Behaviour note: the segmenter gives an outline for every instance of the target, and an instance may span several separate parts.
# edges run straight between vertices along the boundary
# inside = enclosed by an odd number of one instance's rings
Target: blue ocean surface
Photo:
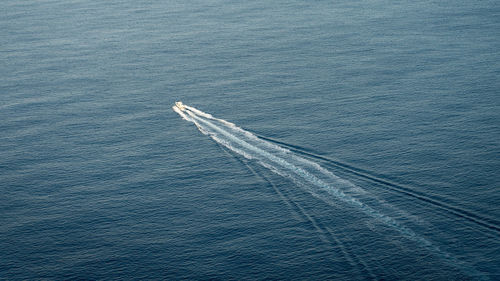
[[[0,280],[270,280],[500,280],[500,2],[489,0],[399,1],[368,0],[354,1],[229,1],[225,0],[177,1],[2,0],[0,8]],[[189,107],[171,107],[179,100]]]

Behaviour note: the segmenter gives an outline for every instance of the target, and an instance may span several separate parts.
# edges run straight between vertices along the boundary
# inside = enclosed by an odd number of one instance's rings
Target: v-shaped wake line
[[[173,108],[184,120],[194,123],[200,132],[210,137],[215,141],[233,152],[246,158],[255,160],[259,164],[275,173],[288,178],[315,197],[331,205],[335,205],[341,202],[358,210],[398,232],[408,239],[413,241],[432,251],[445,260],[456,266],[460,264],[462,270],[467,269],[468,273],[477,277],[482,275],[468,265],[464,264],[440,249],[425,238],[418,235],[412,230],[404,226],[393,218],[360,201],[359,196],[367,192],[350,182],[335,175],[318,164],[274,143],[265,140],[225,120],[213,117],[212,115],[178,102]]]

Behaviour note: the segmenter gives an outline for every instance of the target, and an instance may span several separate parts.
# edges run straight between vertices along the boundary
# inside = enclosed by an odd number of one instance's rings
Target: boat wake
[[[237,154],[255,162],[277,174],[290,179],[298,186],[312,195],[330,205],[335,206],[341,204],[358,211],[397,232],[407,239],[411,240],[423,247],[430,250],[438,256],[471,275],[476,277],[481,276],[476,270],[463,263],[437,247],[427,239],[419,235],[392,217],[376,208],[369,205],[361,199],[366,197],[367,191],[336,175],[314,162],[289,149],[283,147],[274,142],[265,139],[243,129],[228,121],[214,117],[193,107],[178,102],[172,107],[184,120],[194,123],[200,132],[210,137],[219,144]],[[383,206],[383,202],[378,202],[375,206]]]

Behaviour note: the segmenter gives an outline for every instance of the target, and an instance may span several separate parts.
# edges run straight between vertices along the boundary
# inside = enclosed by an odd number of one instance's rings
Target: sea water
[[[2,1],[0,5],[0,261],[0,280],[71,279],[180,279],[395,280],[496,280],[500,278],[500,173],[500,6],[494,1],[313,1]],[[180,117],[171,107],[179,100],[189,106]]]

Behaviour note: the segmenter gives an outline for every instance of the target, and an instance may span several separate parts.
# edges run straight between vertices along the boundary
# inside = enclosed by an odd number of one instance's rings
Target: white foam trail
[[[451,263],[458,264],[467,269],[476,276],[481,276],[476,270],[465,265],[441,250],[426,239],[418,235],[410,229],[402,225],[392,218],[361,202],[349,192],[362,190],[352,183],[333,174],[316,163],[300,157],[285,149],[257,137],[253,134],[227,121],[216,118],[211,115],[189,106],[185,106],[184,112],[174,106],[175,111],[185,120],[193,122],[202,133],[209,136],[215,141],[248,159],[255,159],[263,166],[280,175],[290,178],[300,186],[314,196],[331,205],[335,205],[339,201],[345,203],[397,231],[409,239],[418,243],[427,248],[432,250]],[[219,122],[220,126],[216,124],[213,121]]]
[[[196,121],[201,128],[207,128],[203,125],[210,127],[207,131],[214,139],[230,149],[248,158],[258,158],[261,163],[269,161],[280,167],[273,167],[275,172],[281,167],[283,170],[278,174],[285,174],[302,185],[305,184],[300,180],[304,180],[308,183],[320,188],[318,191],[312,190],[308,190],[314,195],[330,203],[335,203],[321,196],[321,189],[334,196],[342,201],[361,209],[365,213],[397,229],[401,232],[411,237],[415,237],[414,233],[400,225],[393,219],[377,212],[377,211],[352,197],[348,196],[340,190],[328,184],[301,167],[295,165],[282,158],[272,154],[241,139],[236,138],[234,135],[208,121],[201,118],[191,111],[186,111],[192,119]],[[214,135],[210,129],[220,133],[222,136],[227,137],[228,141],[222,141]],[[251,157],[250,154],[232,146],[228,140],[232,142],[253,153]],[[426,245],[431,244],[426,240],[421,241]],[[273,165],[264,165],[268,168]]]

